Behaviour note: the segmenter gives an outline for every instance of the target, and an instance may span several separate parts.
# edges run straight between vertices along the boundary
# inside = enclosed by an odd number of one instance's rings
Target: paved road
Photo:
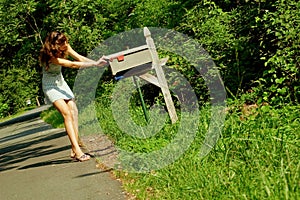
[[[0,123],[0,200],[54,200],[52,199],[64,200],[122,200],[127,198],[123,191],[120,183],[111,176],[111,172],[102,170],[96,167],[97,164],[94,158],[87,162],[74,162],[69,158],[70,152],[70,145],[64,129],[54,129],[49,125],[43,122],[37,115],[42,109],[38,109],[27,113],[18,119],[14,119],[9,122]]]

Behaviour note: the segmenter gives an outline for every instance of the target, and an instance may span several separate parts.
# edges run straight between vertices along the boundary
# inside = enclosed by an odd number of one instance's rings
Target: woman
[[[92,60],[80,55],[72,49],[68,42],[67,37],[62,33],[57,31],[53,31],[46,37],[45,42],[40,52],[40,61],[43,68],[43,74],[42,83],[43,91],[47,100],[51,102],[58,111],[63,115],[65,128],[72,146],[71,157],[79,161],[86,161],[90,159],[89,155],[83,153],[79,145],[78,128],[78,113],[76,105],[74,99],[74,95],[64,79],[61,72],[61,67],[76,68],[76,69],[94,66],[98,66],[101,67],[106,65],[106,58],[104,56],[97,61]],[[66,56],[71,56],[75,61],[68,60]]]

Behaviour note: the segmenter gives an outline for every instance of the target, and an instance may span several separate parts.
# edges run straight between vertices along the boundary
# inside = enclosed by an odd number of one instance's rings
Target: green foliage
[[[234,28],[230,25],[234,19],[230,12],[225,12],[213,2],[209,1],[203,1],[197,4],[194,8],[190,9],[185,16],[183,21],[180,25],[179,30],[185,33],[194,37],[208,52],[221,71],[223,79],[227,87],[231,88],[232,90],[236,91],[243,79],[241,72],[241,66],[239,62],[238,48],[240,48],[240,40],[245,40],[242,38],[236,38],[235,35]],[[235,75],[235,79],[231,78]]]
[[[34,1],[20,1],[13,3],[10,1],[2,1],[0,5],[1,32],[0,59],[1,64],[0,75],[1,83],[0,87],[1,95],[0,93],[1,117],[13,114],[20,110],[22,108],[26,107],[26,100],[30,100],[34,105],[37,97],[40,101],[40,78],[37,65],[37,58],[39,49],[35,47],[40,45],[40,38],[38,33],[38,29],[35,18],[38,3]]]
[[[177,1],[163,0],[159,1],[153,0],[147,0],[139,2],[129,15],[129,23],[131,28],[136,27],[142,27],[146,26],[151,27],[163,27],[172,28],[177,26],[180,18],[185,11],[184,12],[184,7]]]
[[[223,135],[216,148],[205,159],[199,159],[199,145],[202,141],[201,132],[205,133],[206,129],[202,127],[195,141],[186,154],[176,162],[164,169],[145,174],[124,173],[120,171],[116,172],[117,177],[122,179],[125,188],[134,196],[140,199],[240,199],[244,198],[255,199],[295,199],[299,198],[299,187],[298,183],[299,175],[299,140],[296,134],[299,132],[298,107],[287,107],[279,110],[269,106],[265,106],[255,110],[254,115],[248,116],[245,120],[240,120],[242,113],[238,112],[234,112],[228,115],[224,126]],[[137,143],[136,149],[142,149],[157,145],[158,139],[154,142],[150,141],[145,145]],[[199,125],[205,127],[209,113],[201,112],[201,121]],[[122,148],[136,143],[131,141],[123,144]]]
[[[85,54],[103,40],[103,36],[105,36],[108,32],[105,28],[105,24],[108,19],[104,17],[101,11],[102,9],[101,1],[94,1],[88,0],[76,1],[78,0],[70,1],[59,1],[53,0],[47,2],[45,6],[49,9],[50,13],[44,18],[44,23],[45,31],[43,35],[55,29],[59,30],[66,33],[69,36],[70,42],[74,47],[78,51]]]
[[[299,103],[300,93],[300,86],[299,82],[300,72],[300,55],[298,50],[300,45],[300,38],[299,34],[300,26],[300,19],[298,11],[300,8],[300,3],[289,0],[277,2],[274,6],[276,12],[267,12],[261,20],[264,23],[267,30],[267,34],[268,40],[262,42],[264,46],[268,42],[272,47],[270,57],[266,59],[265,65],[266,67],[262,77],[258,80],[260,91],[259,95],[263,98],[259,101],[266,101],[278,106],[283,103],[295,102]]]
[[[26,101],[29,100],[34,104],[35,104],[38,91],[39,91],[39,85],[37,76],[36,71],[32,70],[25,70],[17,68],[15,68],[5,71],[3,70],[0,75],[0,79],[2,80],[0,87],[1,92],[0,97],[1,113],[2,117],[13,114],[17,111],[27,106]]]
[[[0,118],[2,118],[8,115],[9,111],[9,107],[7,103],[5,102],[3,97],[1,94],[0,99]]]
[[[228,90],[234,95],[241,95],[247,91],[257,91],[254,96],[258,96],[263,98],[255,98],[251,101],[267,102],[275,104],[282,103],[298,102],[299,96],[299,57],[297,49],[299,46],[299,16],[296,11],[299,9],[299,3],[294,1],[277,1],[276,3],[256,1],[258,2],[248,1],[242,3],[232,4],[228,1],[221,2],[219,1],[202,1],[193,8],[189,10],[179,28],[182,31],[195,37],[211,55],[221,71],[223,79]],[[255,82],[259,82],[259,86],[255,87]]]
[[[86,55],[101,42],[108,38],[124,31],[146,26],[163,27],[176,30],[196,39],[212,57],[220,71],[226,87],[233,96],[239,96],[250,91],[253,98],[251,102],[268,102],[273,104],[288,103],[298,103],[299,99],[299,21],[299,2],[291,0],[257,1],[216,1],[210,0],[200,1],[165,0],[161,1],[149,0],[145,1],[135,0],[126,1],[116,0],[82,0],[62,1],[52,0],[48,1],[22,0],[13,2],[4,0],[0,3],[1,31],[0,60],[3,67],[1,69],[2,77],[15,68],[28,72],[34,76],[34,80],[27,83],[30,88],[35,88],[37,83],[41,83],[40,68],[37,59],[42,42],[49,31],[56,30],[64,31],[69,37],[71,45],[80,53]],[[190,65],[186,65],[185,60],[175,55],[171,55],[168,65],[184,74],[193,87],[200,101],[204,102],[208,100],[207,95],[202,95],[206,89],[205,83]],[[65,69],[64,76],[72,88],[77,70]],[[10,111],[4,113],[16,112],[21,106],[16,107],[7,102],[8,97],[2,97],[2,104],[8,106]],[[153,103],[154,99],[159,99],[157,92],[150,92],[147,99],[151,99],[149,103]],[[35,96],[41,99],[43,95],[39,84],[39,90],[34,90]],[[15,80],[19,79],[18,73],[10,72]],[[9,82],[9,79],[2,82]]]

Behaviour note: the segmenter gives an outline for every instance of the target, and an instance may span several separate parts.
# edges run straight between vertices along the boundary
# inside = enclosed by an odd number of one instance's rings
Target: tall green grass
[[[222,134],[215,148],[204,158],[200,160],[199,153],[210,119],[210,110],[207,106],[201,109],[199,120],[199,128],[195,139],[186,153],[179,159],[165,168],[147,173],[131,173],[116,171],[116,175],[123,180],[124,188],[139,199],[246,199],[300,199],[300,192],[299,188],[300,180],[299,172],[300,168],[299,143],[300,124],[299,111],[300,106],[288,106],[276,109],[269,106],[262,106],[245,115],[237,109],[228,112]],[[97,105],[98,111],[97,116],[104,132],[113,138],[117,146],[128,151],[145,152],[150,152],[163,147],[170,142],[177,132],[178,124],[172,125],[167,122],[163,128],[152,137],[147,139],[137,139],[122,132],[113,121],[113,117],[110,109],[99,101]],[[141,107],[133,107],[132,120],[144,124]]]
[[[299,145],[300,121],[299,112],[300,106],[287,106],[280,108],[275,108],[268,106],[261,106],[249,114],[244,114],[237,109],[228,112],[225,121],[222,134],[215,148],[202,160],[199,156],[199,151],[203,142],[203,138],[208,128],[210,119],[210,107],[201,108],[199,120],[199,128],[195,139],[188,150],[177,160],[163,169],[154,170],[149,173],[130,173],[122,171],[114,171],[115,175],[122,180],[124,188],[138,199],[181,199],[185,200],[206,199],[300,199],[300,166]],[[100,99],[96,104],[98,120],[104,133],[111,137],[118,147],[128,151],[149,152],[162,148],[172,140],[177,132],[178,124],[172,125],[168,120],[162,129],[152,137],[145,139],[139,139],[122,132],[113,119],[111,108],[107,106],[107,98],[104,104]],[[145,124],[141,107],[132,107],[132,118],[136,123]]]

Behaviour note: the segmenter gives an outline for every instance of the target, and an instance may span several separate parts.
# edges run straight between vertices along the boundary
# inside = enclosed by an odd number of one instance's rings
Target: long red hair
[[[58,31],[54,31],[50,33],[49,33],[45,40],[44,44],[40,51],[40,55],[39,59],[42,66],[46,67],[46,70],[48,70],[49,66],[49,62],[51,59],[52,58],[64,58],[67,56],[66,51],[67,50],[63,51],[59,49],[60,45],[61,45],[68,41],[67,37],[62,33]]]

